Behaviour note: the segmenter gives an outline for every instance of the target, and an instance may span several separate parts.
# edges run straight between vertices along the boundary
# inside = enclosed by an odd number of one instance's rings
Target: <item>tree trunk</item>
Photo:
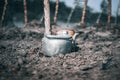
[[[44,13],[41,17],[40,22],[40,24],[42,24],[44,17]]]
[[[69,26],[69,23],[71,19],[73,13],[75,9],[79,4],[79,2],[77,2],[75,6],[72,8],[67,20],[67,26]]]
[[[50,19],[50,13],[49,0],[44,0],[44,12],[45,24],[45,35],[47,35],[51,34]]]
[[[97,25],[98,24],[100,23],[100,19],[103,11],[101,11],[96,21]]]
[[[84,7],[83,9],[81,21],[81,25],[84,25],[84,23],[86,12],[88,0],[85,0]]]
[[[108,25],[110,25],[111,19],[111,0],[108,0]]]
[[[59,0],[56,0],[56,5],[54,18],[54,24],[56,24],[57,20],[58,10],[59,4]]]
[[[24,20],[25,26],[28,22],[27,11],[27,4],[26,0],[23,0],[24,10]]]
[[[96,24],[99,24],[100,23],[100,19],[102,15],[103,11],[103,8],[102,8],[100,13],[96,21]],[[105,5],[105,0],[102,1],[103,5]]]
[[[117,8],[115,20],[115,21],[116,26],[118,22],[117,21],[118,14],[120,6],[120,0],[119,0],[118,7]]]
[[[7,7],[8,2],[9,1],[5,0],[5,2],[2,15],[1,20],[1,27],[3,23],[3,22],[5,18],[5,15]]]

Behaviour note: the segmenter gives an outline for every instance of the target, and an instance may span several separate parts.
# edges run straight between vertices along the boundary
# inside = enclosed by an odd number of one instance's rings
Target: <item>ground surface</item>
[[[9,28],[5,27],[0,29],[0,80],[119,80],[120,78],[120,29],[115,28],[113,29],[108,30],[104,30],[104,28],[99,28],[97,31],[95,27],[89,27],[81,29],[77,28],[78,31],[82,31],[84,33],[81,33],[78,37],[76,41],[78,47],[78,51],[74,51],[70,53],[66,54],[59,54],[55,56],[51,57],[48,57],[44,56],[41,50],[41,40],[43,36],[44,28],[38,28],[40,27],[35,28],[31,27],[19,29],[20,28]]]

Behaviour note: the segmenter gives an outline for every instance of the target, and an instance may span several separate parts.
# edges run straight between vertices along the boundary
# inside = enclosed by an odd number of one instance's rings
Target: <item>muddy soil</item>
[[[120,78],[120,29],[119,29],[115,27],[104,31],[104,27],[97,29],[94,27],[88,27],[81,29],[77,28],[77,31],[79,31],[82,33],[77,37],[76,41],[77,49],[79,50],[72,49],[74,50],[70,53],[64,54],[59,54],[52,57],[50,57],[44,56],[41,50],[42,46],[41,45],[41,40],[44,34],[44,28],[42,27],[37,27],[18,28],[14,27],[12,28],[4,27],[0,29],[0,80],[119,80]]]

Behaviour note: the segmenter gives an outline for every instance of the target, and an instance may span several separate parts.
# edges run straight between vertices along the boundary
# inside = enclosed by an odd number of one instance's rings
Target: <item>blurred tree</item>
[[[102,13],[107,14],[107,5],[108,5],[106,0],[102,0],[101,5],[100,5]]]
[[[28,22],[27,11],[27,4],[26,0],[23,0],[24,10],[24,18],[25,26]]]
[[[75,6],[72,8],[67,20],[67,26],[69,26],[69,23],[71,19],[73,13],[76,8],[79,4],[80,0],[75,0]]]
[[[44,0],[44,12],[45,24],[45,35],[51,34],[50,19],[50,11],[49,0]]]
[[[83,10],[82,14],[81,23],[80,21],[81,25],[84,25],[84,22],[86,13],[88,0],[83,0],[85,1]]]
[[[54,24],[56,24],[58,12],[59,2],[59,0],[56,0],[56,5],[54,18]]]
[[[118,22],[117,18],[118,20],[118,14],[120,7],[120,0],[119,1],[116,12],[115,22],[116,26]]]
[[[40,24],[42,24],[44,17],[44,13],[41,17],[40,22]]]
[[[7,7],[8,1],[6,0],[4,0],[5,2],[2,15],[1,20],[1,27],[3,23],[3,22],[5,18],[5,15]]]
[[[110,24],[111,20],[111,0],[108,0],[108,26]]]
[[[101,11],[96,21],[97,25],[98,24],[100,23],[100,19],[103,12],[104,11]]]
[[[101,6],[101,11],[96,21],[97,25],[98,24],[100,23],[100,19],[102,15],[102,13],[107,14],[107,4],[105,0],[102,0],[102,2],[100,6]]]

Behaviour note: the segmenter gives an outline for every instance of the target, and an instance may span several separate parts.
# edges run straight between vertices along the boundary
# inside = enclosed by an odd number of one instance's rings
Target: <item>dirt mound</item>
[[[44,56],[41,50],[42,46],[41,45],[41,40],[43,36],[44,29],[39,28],[39,30],[37,29],[38,31],[30,29],[12,28],[3,28],[0,32],[0,80],[51,80],[119,80],[120,70],[120,61],[119,63],[120,57],[120,36],[117,34],[113,34],[112,30],[104,31],[100,31],[93,27],[89,28],[81,29],[77,30],[80,31],[84,32],[80,34],[76,40],[76,42],[78,49],[75,53],[74,49],[73,52],[66,54],[59,54],[52,57],[48,57]]]

